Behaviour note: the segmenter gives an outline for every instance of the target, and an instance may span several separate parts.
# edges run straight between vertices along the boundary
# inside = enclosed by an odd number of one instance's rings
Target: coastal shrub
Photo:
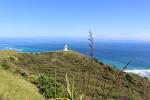
[[[32,83],[33,84],[37,84],[37,82],[38,76],[32,74],[32,76],[31,74],[28,78],[28,81]]]
[[[56,97],[63,97],[63,88],[61,84],[57,82],[55,84],[55,80],[51,77],[48,75],[44,75],[40,76],[39,78],[37,78],[36,82],[34,82],[37,86],[41,94],[42,94],[47,98],[55,98],[55,92],[56,90]],[[55,85],[56,85],[56,89],[55,90]]]
[[[127,81],[133,84],[135,84],[133,77],[129,74],[125,74],[127,75],[125,76]]]
[[[15,59],[13,57],[9,57],[10,62],[11,61],[15,61]]]
[[[16,73],[24,77],[24,78],[28,78],[29,75],[28,74],[25,70],[21,69],[17,69],[15,73]]]
[[[93,61],[98,62],[98,59],[96,58],[92,58]]]
[[[4,68],[6,70],[10,69],[11,65],[9,61],[5,60],[3,60],[1,64],[2,68]]]
[[[104,65],[104,64],[101,60],[96,58],[92,58],[93,62],[94,60],[95,62],[101,64],[99,65]]]
[[[104,63],[100,61],[98,62],[100,65],[104,65]]]

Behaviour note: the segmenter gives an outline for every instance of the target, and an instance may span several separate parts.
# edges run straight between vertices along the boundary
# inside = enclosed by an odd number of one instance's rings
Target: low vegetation
[[[56,100],[53,98],[58,98],[63,100],[67,100],[68,97],[72,100],[102,100],[103,95],[106,95],[113,85],[113,90],[109,94],[108,98],[103,98],[103,100],[149,100],[150,98],[149,93],[150,95],[150,82],[147,78],[143,78],[137,75],[123,72],[122,71],[101,62],[94,58],[90,58],[77,52],[73,51],[68,51],[66,52],[62,51],[58,51],[38,53],[22,53],[14,51],[7,51],[6,54],[4,51],[0,52],[1,58],[0,56],[0,61],[2,73],[6,71],[12,73],[8,79],[8,83],[14,82],[16,82],[12,84],[17,85],[21,83],[15,80],[15,76],[23,78],[22,81],[30,84],[30,90],[33,86],[33,91],[27,92],[30,96],[27,96],[33,98],[32,100],[36,100],[42,97],[37,93],[40,93],[44,98],[48,98],[51,100]],[[89,71],[88,70],[89,67],[91,67],[91,72],[88,88],[87,90],[87,85],[88,79],[87,79]],[[18,89],[19,93],[20,93],[20,97],[25,98],[24,94],[23,89]],[[7,94],[7,92],[1,91],[1,94]],[[4,85],[3,80],[0,80],[0,83]],[[13,86],[12,91],[18,88]],[[116,78],[121,71],[121,73],[116,81]],[[37,92],[35,86],[37,87],[39,92]],[[0,75],[3,79],[4,76]],[[90,64],[92,59],[92,65]],[[10,89],[4,89],[8,91]],[[67,72],[67,77],[65,76]],[[26,86],[25,89],[28,89]],[[2,90],[2,86],[0,89]],[[37,97],[36,99],[33,97]]]
[[[37,77],[39,78],[32,82],[38,87],[40,93],[43,94],[44,97],[47,98],[53,98],[53,97],[57,98],[65,96],[63,95],[64,93],[64,88],[60,85],[62,84],[57,82],[56,85],[56,95],[55,92],[55,83],[54,78],[51,78],[53,77],[46,75],[48,76],[44,75],[39,77]]]
[[[44,100],[42,96],[39,93],[37,87],[32,84],[26,81],[20,77],[17,76],[13,74],[8,72],[1,69],[0,70],[0,100]]]

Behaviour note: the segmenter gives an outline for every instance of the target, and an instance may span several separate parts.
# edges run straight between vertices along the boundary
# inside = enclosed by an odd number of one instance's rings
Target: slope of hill
[[[38,89],[36,88],[37,87],[28,82],[10,73],[8,73],[8,72],[1,69],[0,70],[0,100],[41,100],[43,99],[41,95],[38,93]]]
[[[107,95],[108,92],[113,85],[113,89],[110,94],[108,98],[108,100],[150,100],[150,82],[147,78],[143,78],[137,75],[123,72],[115,68],[101,62],[99,62],[95,59],[91,60],[94,62],[90,65],[91,59],[86,56],[74,51],[67,51],[69,52],[59,51],[46,52],[38,53],[24,53],[13,51],[0,51],[0,63],[3,69],[5,69],[9,71],[9,72],[16,73],[22,76],[28,80],[32,82],[34,80],[33,79],[37,78],[41,75],[49,75],[54,78],[56,74],[57,80],[60,84],[61,83],[64,88],[66,88],[65,74],[67,73],[69,77],[75,77],[75,96],[77,100],[79,96],[83,91],[89,79],[89,88],[87,88],[85,93],[87,99],[85,100],[101,100],[102,95]],[[91,69],[90,78],[88,78],[89,71],[87,70]],[[64,96],[67,96],[67,92],[65,89]],[[118,77],[119,74],[119,78],[116,81],[116,77]]]

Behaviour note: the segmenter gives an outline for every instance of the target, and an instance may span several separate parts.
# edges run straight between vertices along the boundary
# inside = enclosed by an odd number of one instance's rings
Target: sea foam
[[[143,70],[139,69],[134,69],[132,70],[126,70],[125,72],[137,74],[143,77],[150,77],[150,69]]]
[[[18,48],[12,47],[6,47],[2,50],[15,50],[21,52],[23,50]]]

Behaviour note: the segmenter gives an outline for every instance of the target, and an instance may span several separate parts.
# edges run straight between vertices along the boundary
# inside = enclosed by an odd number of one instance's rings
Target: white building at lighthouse
[[[64,50],[63,48],[64,51],[68,51],[68,45],[66,43],[64,46]]]

